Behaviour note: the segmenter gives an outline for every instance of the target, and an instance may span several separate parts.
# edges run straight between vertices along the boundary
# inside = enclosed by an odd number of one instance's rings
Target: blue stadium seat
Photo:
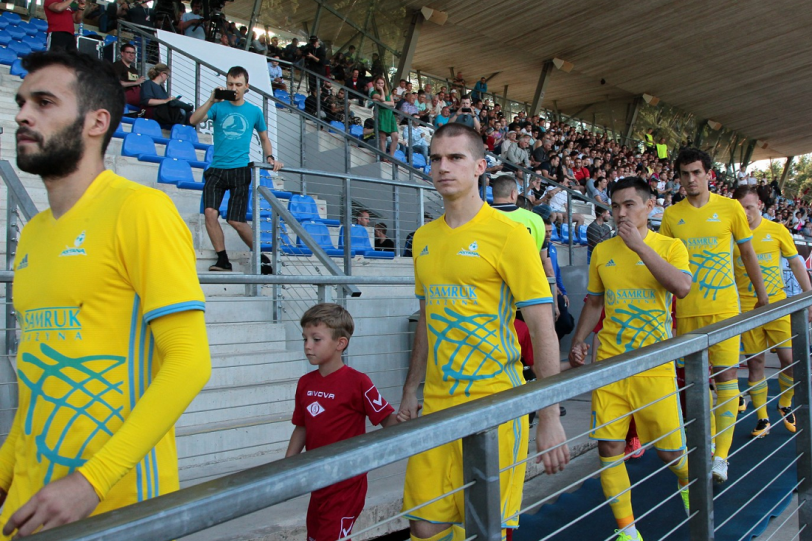
[[[89,30],[85,28],[84,30],[83,28],[83,36],[98,36],[100,35],[96,32],[92,30]]]
[[[493,204],[493,190],[491,186],[490,185],[486,187],[486,202],[489,204]]]
[[[16,41],[12,41],[7,47],[16,53],[18,57],[22,58],[26,56],[32,52],[32,50],[30,46],[26,44]]]
[[[36,36],[41,31],[37,27],[29,22],[25,21],[21,21],[21,22],[17,24],[17,27],[25,32],[29,36]]]
[[[342,122],[337,121],[333,120],[334,121],[330,121],[330,126],[342,133],[345,132],[346,128],[344,123]]]
[[[298,103],[302,102],[303,104],[306,99],[306,95],[299,93],[295,93],[293,97],[294,103],[298,104]]]
[[[46,20],[42,19],[38,19],[34,18],[36,19],[31,19],[30,23],[36,27],[36,28],[42,32],[46,32],[48,27],[48,24]]]
[[[18,76],[23,80],[28,73],[22,66],[22,61],[19,59],[15,59],[10,68],[10,74],[13,75]]]
[[[118,127],[115,131],[113,135],[113,137],[123,139],[129,132],[125,131],[123,128],[123,123],[120,123]]]
[[[117,41],[117,36],[107,35],[104,39],[104,45],[108,45]]]
[[[422,169],[422,168],[426,167],[427,163],[426,159],[424,155],[419,153],[412,153],[412,165],[416,168]]]
[[[204,161],[205,161],[209,163],[213,160],[213,145],[210,145],[206,150]]]
[[[330,226],[340,226],[340,220],[322,219],[319,215],[318,208],[314,199],[307,195],[294,195],[290,200],[288,208],[291,213],[298,221],[302,222],[311,220],[320,222]]]
[[[350,127],[350,134],[354,137],[361,139],[363,136],[363,126],[355,124]]]
[[[13,50],[4,47],[0,47],[0,64],[10,66],[19,60],[18,59],[16,54]]]
[[[7,20],[1,17],[0,18],[0,29],[5,29],[11,24]],[[47,31],[47,27],[46,25],[46,30],[44,31]]]
[[[33,52],[46,51],[46,43],[38,38],[33,36],[28,35],[23,38],[22,42],[30,47]]]
[[[129,133],[124,138],[121,151],[121,156],[135,157],[140,159],[144,156],[153,157],[158,157],[154,142],[150,136],[133,133]]]
[[[304,228],[316,242],[320,247],[324,249],[327,255],[335,257],[343,257],[345,251],[336,249],[333,245],[328,228],[323,223],[312,221],[301,223]],[[302,248],[307,248],[302,239],[297,237],[297,247]]]
[[[375,251],[370,242],[369,235],[366,229],[362,225],[352,224],[350,232],[350,245],[353,255],[361,255],[366,258],[373,259],[394,259],[394,252],[385,252]],[[343,252],[344,246],[344,227],[339,228],[338,245],[338,249]]]
[[[561,242],[566,243],[564,244],[569,244],[570,240],[570,224],[563,223],[561,226]],[[575,239],[572,240],[575,242]]]
[[[186,181],[179,181],[177,185],[179,189],[186,189],[193,190],[202,191],[204,187],[204,182]]]
[[[395,159],[405,163],[409,163],[408,162],[407,158],[404,152],[399,149],[397,150],[396,150],[393,156]]]
[[[583,225],[578,228],[578,241],[580,245],[586,246],[588,245],[587,232],[587,226]]]
[[[203,168],[204,170],[208,165],[208,163],[203,161],[198,161],[197,154],[191,142],[184,140],[170,139],[168,143],[167,143],[165,156],[168,158],[178,159],[187,161],[191,167]]]
[[[274,92],[274,96],[280,101],[287,104],[291,104],[291,99],[289,94],[286,90],[276,89]],[[276,108],[285,108],[282,104],[276,102]]]
[[[552,228],[550,240],[553,242],[561,242],[561,238],[559,235],[558,229],[554,223],[552,226]]]
[[[178,185],[181,182],[195,182],[190,164],[184,160],[176,159],[164,159],[160,165],[158,173],[158,183]]]
[[[271,192],[279,199],[281,199],[290,200],[294,195],[294,194],[290,192],[272,189],[271,188]]]
[[[301,101],[303,102],[299,102],[295,105],[299,108],[297,109],[304,111],[305,109],[305,102]]]
[[[19,14],[8,11],[4,11],[0,14],[0,18],[2,18],[9,22],[10,24],[15,25],[19,24],[22,20]]]
[[[188,141],[192,143],[195,149],[208,151],[213,145],[201,143],[199,141],[198,135],[194,127],[186,125],[176,124],[171,129],[170,139],[174,139]]]
[[[22,40],[26,35],[26,31],[16,26],[10,25],[6,27],[6,32],[8,32],[14,40]]]
[[[284,223],[280,222],[280,232],[282,253],[289,255],[304,256],[312,256],[312,251],[307,248],[299,247],[295,246],[289,237]],[[273,250],[272,226],[270,222],[263,221],[261,224],[261,251],[267,251]]]
[[[136,118],[133,124],[132,131],[139,134],[150,136],[155,143],[167,144],[170,140],[164,137],[160,126],[157,121],[143,118]]]
[[[9,45],[13,40],[13,39],[9,33],[5,30],[0,30],[0,45],[1,45],[5,47]]]

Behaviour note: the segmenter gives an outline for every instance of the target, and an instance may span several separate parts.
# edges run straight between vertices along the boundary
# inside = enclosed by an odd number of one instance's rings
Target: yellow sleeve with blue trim
[[[791,259],[796,257],[800,257],[795,244],[789,232],[786,228],[782,227],[781,226],[778,238],[781,254],[786,259]]]
[[[752,239],[753,235],[746,217],[743,207],[736,201],[732,201],[733,205],[729,205],[733,212],[731,223],[731,232],[737,244],[740,244],[748,240]]]
[[[527,233],[525,227],[516,227],[509,235],[498,260],[497,271],[509,288],[515,300],[517,308],[538,304],[552,303],[552,294],[532,236]]]
[[[211,372],[211,363],[203,311],[192,310],[175,313],[155,318],[150,325],[154,336],[157,349],[164,357],[163,364],[154,379],[120,428],[97,453],[78,469],[91,484],[101,500],[114,485],[140,462],[165,434],[170,431],[180,416],[207,382]]]
[[[689,276],[693,276],[690,266],[690,257],[688,251],[682,242],[677,239],[673,239],[673,241],[668,252],[667,262],[676,268]]]

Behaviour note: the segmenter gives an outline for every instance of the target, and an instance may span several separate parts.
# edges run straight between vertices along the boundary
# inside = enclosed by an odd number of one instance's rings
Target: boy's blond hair
[[[348,311],[338,304],[330,303],[321,303],[312,307],[305,312],[300,321],[300,324],[303,329],[307,326],[322,323],[326,326],[331,329],[333,339],[338,339],[343,337],[349,340],[354,331],[354,322],[352,317]]]

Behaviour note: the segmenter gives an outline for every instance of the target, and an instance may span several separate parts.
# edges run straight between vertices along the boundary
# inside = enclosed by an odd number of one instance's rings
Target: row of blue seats
[[[587,235],[587,226],[583,225],[576,229],[568,224],[561,224],[560,232],[555,225],[552,226],[551,241],[565,244],[569,244],[570,240],[570,233],[572,232],[573,236],[572,238],[573,244],[577,244],[585,246],[588,246]]]
[[[155,143],[162,144],[166,144],[171,140],[181,140],[191,142],[195,149],[202,150],[209,152],[213,146],[209,144],[200,143],[197,132],[193,126],[177,124],[172,127],[169,138],[164,137],[160,124],[156,121],[151,119],[141,118],[124,117],[121,124],[114,134],[114,137],[124,138],[128,133],[132,133],[149,136]],[[131,124],[131,132],[124,131],[123,124]]]

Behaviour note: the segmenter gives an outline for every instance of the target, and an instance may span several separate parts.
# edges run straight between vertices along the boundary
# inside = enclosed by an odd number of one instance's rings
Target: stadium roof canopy
[[[589,120],[595,115],[598,124],[623,128],[631,104],[645,92],[701,120],[712,120],[729,129],[766,144],[766,149],[756,148],[752,159],[812,153],[812,38],[812,11],[801,1],[766,2],[751,0],[724,2],[701,0],[626,2],[592,0],[588,2],[504,0],[500,1],[458,0],[265,0],[258,23],[298,31],[312,27],[320,2],[349,19],[320,16],[319,35],[337,47],[354,37],[368,9],[399,29],[399,43],[389,42],[391,49],[402,51],[412,13],[426,6],[447,13],[448,19],[442,26],[426,21],[421,26],[411,69],[449,77],[450,68],[462,73],[470,86],[481,76],[491,76],[488,90],[501,94],[506,84],[510,99],[532,103],[544,62],[557,57],[575,65],[569,73],[554,68],[549,76],[541,106]],[[237,0],[225,8],[228,14],[248,21],[255,0]]]

